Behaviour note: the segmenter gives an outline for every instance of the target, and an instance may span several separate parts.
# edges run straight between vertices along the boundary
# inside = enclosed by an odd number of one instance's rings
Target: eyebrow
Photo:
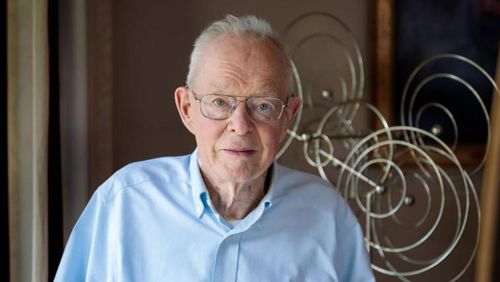
[[[247,96],[245,95],[235,95],[234,93],[230,93],[226,91],[211,91],[205,94],[209,95],[212,94],[231,96],[238,97],[249,97],[247,98],[254,97],[271,97],[281,99],[279,96],[280,95],[276,92],[272,92],[268,91],[264,92],[259,92],[249,93],[251,94]]]
[[[233,83],[229,83],[221,81],[213,81],[209,83],[209,91],[211,92],[226,93],[224,92],[230,93],[229,89],[231,88],[232,84]],[[266,79],[260,86],[258,91],[254,93],[268,93],[279,94],[280,91],[275,87],[275,81],[271,79]]]
[[[229,85],[225,84],[221,84],[211,83],[209,86],[209,91],[205,94],[221,94],[237,96],[242,96],[240,95],[235,95],[235,93],[229,89]],[[274,96],[279,97],[279,91],[273,87],[265,86],[258,91],[250,93],[251,95],[266,96]]]

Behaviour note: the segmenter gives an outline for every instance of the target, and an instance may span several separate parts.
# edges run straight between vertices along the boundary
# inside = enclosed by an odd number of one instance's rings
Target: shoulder
[[[132,188],[140,186],[146,183],[161,184],[184,182],[189,181],[189,169],[190,155],[184,155],[186,156],[163,157],[147,160],[131,163],[118,170],[107,180],[99,187],[97,192],[101,193],[106,198],[111,198],[125,188]]]
[[[316,175],[301,171],[289,168],[280,164],[276,164],[277,172],[281,177],[289,177],[294,179],[295,180],[304,181],[308,182],[312,181],[318,184],[322,184],[327,186],[331,186],[331,184],[330,184],[321,178]]]
[[[343,230],[352,228],[357,222],[357,221],[348,203],[331,183],[315,175],[278,165],[276,170],[278,194],[289,203],[293,203],[294,207],[301,205],[301,210],[315,210],[318,216],[329,222],[336,222]]]
[[[308,194],[313,195],[317,193],[321,194],[330,195],[335,198],[340,197],[335,189],[332,184],[318,176],[309,173],[288,168],[284,166],[278,164],[275,171],[276,173],[276,184],[284,189],[288,191],[292,191],[297,190]]]

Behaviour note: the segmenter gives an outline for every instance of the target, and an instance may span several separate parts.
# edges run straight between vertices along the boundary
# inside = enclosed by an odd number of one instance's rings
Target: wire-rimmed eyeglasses
[[[193,90],[189,89],[193,95],[194,99],[200,103],[200,111],[204,117],[215,120],[223,120],[229,118],[238,106],[238,102],[245,102],[246,110],[250,117],[255,121],[262,123],[271,123],[280,119],[281,116],[285,107],[287,107],[288,99],[284,102],[278,98],[270,96],[238,96],[222,94],[209,94],[199,97]]]

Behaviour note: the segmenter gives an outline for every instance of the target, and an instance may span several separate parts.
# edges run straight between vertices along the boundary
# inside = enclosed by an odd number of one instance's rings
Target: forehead
[[[217,37],[206,43],[202,51],[197,68],[197,74],[194,81],[197,86],[202,87],[206,90],[230,90],[243,92],[260,91],[283,91],[287,84],[287,66],[286,57],[273,41],[268,39],[258,38],[254,35],[225,34]]]

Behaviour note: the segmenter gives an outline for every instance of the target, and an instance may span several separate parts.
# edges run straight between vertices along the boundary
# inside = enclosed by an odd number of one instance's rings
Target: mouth
[[[232,149],[223,149],[222,151],[230,155],[243,157],[247,157],[251,156],[256,153],[256,150],[250,149],[236,149],[230,148]]]

